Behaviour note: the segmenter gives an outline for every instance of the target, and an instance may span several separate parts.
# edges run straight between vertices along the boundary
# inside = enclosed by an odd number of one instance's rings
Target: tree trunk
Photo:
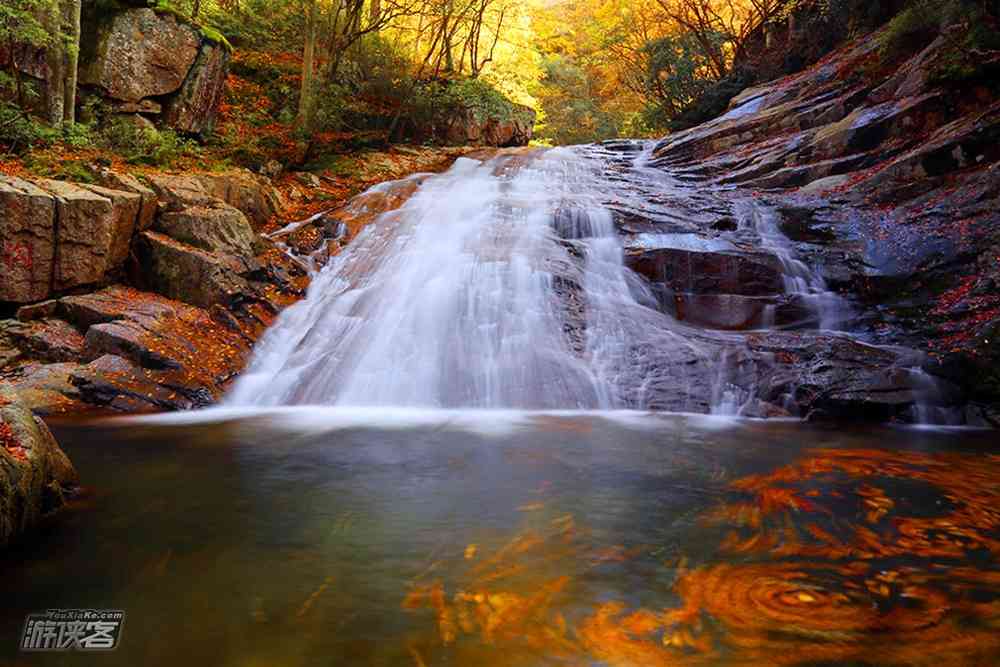
[[[63,122],[73,125],[76,121],[76,106],[81,30],[81,22],[82,0],[69,0],[68,9],[70,43],[67,48],[66,67],[64,91],[64,99]]]
[[[382,15],[381,0],[370,0],[370,26],[378,26],[381,21]],[[378,27],[373,32],[378,33]]]
[[[297,124],[300,130],[309,132],[313,120],[315,64],[315,51],[317,34],[316,21],[317,0],[308,0],[308,11],[302,70],[300,97]]]
[[[449,0],[446,6],[446,11],[445,22],[443,28],[443,50],[445,62],[445,71],[449,73],[454,72],[454,62],[451,39],[454,28],[449,25],[453,19],[453,13],[454,11],[453,2]]]
[[[57,2],[46,8],[45,17],[45,28],[49,37],[49,43],[46,52],[46,57],[49,71],[45,86],[46,119],[52,126],[58,126],[63,122],[65,102],[66,54],[65,42],[63,38],[63,14],[61,4]]]

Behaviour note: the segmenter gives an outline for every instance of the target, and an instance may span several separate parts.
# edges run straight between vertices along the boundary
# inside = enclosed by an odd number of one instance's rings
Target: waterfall
[[[642,280],[626,268],[610,211],[601,204],[610,195],[602,160],[582,149],[562,149],[506,154],[484,162],[462,158],[447,173],[427,179],[402,208],[381,216],[314,277],[306,299],[286,310],[258,345],[248,370],[234,386],[228,403],[238,405],[329,404],[351,406],[574,408],[658,407],[705,411],[710,398],[692,379],[711,376],[712,352],[679,330],[670,317],[654,309],[655,300]],[[670,405],[656,405],[647,400],[661,384],[681,386]]]
[[[799,376],[812,376],[804,395],[816,395],[815,375],[839,364],[868,363],[841,359],[844,343],[872,350],[874,375],[893,367],[895,353],[859,343],[843,330],[852,317],[843,299],[829,291],[820,274],[798,258],[792,243],[781,232],[776,213],[745,193],[723,188],[698,188],[650,164],[652,143],[621,142],[604,145],[502,152],[489,160],[459,159],[447,173],[380,185],[353,201],[344,211],[366,214],[368,203],[397,191],[409,196],[399,208],[379,215],[324,267],[316,268],[313,256],[298,258],[314,272],[306,298],[285,311],[257,345],[247,371],[238,379],[226,402],[234,406],[321,405],[418,408],[645,409],[737,415],[801,414]],[[650,253],[663,276],[634,273]],[[840,380],[830,375],[837,390],[860,370],[847,370]],[[829,355],[834,366],[811,362],[814,354]],[[784,349],[802,350],[801,362]]]

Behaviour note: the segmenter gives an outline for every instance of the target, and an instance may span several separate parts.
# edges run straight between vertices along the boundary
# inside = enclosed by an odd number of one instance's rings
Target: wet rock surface
[[[722,117],[661,140],[645,165],[674,180],[671,187],[693,202],[721,195],[717,205],[703,206],[716,220],[706,224],[703,213],[689,215],[707,250],[721,239],[737,245],[762,231],[761,216],[788,241],[783,250],[810,268],[842,301],[849,318],[835,326],[851,332],[864,346],[843,357],[844,348],[821,345],[804,358],[798,345],[750,344],[751,357],[764,353],[795,361],[779,375],[797,375],[802,383],[793,395],[800,410],[844,417],[862,414],[908,419],[906,405],[927,401],[950,406],[945,421],[982,425],[996,418],[962,415],[961,404],[998,405],[999,397],[1000,272],[1000,208],[997,204],[1000,191],[1000,96],[993,79],[934,83],[933,68],[951,55],[946,36],[888,66],[876,67],[878,38],[869,36],[849,44],[803,72],[742,92]],[[761,316],[749,316],[753,303],[723,294],[740,289],[708,285],[701,302],[687,295],[694,291],[662,280],[666,306],[696,324],[731,330],[742,319],[748,328],[760,327]],[[615,203],[631,213],[618,221],[624,235],[686,232],[656,206],[651,214]],[[665,274],[643,251],[628,257],[633,266],[655,282]],[[653,189],[639,184],[633,187],[649,203]],[[746,288],[743,294],[761,299],[761,290]],[[770,389],[760,393],[768,401],[779,400]],[[628,157],[619,145],[605,147]]]
[[[861,223],[867,213],[862,206],[846,206],[841,202],[720,184],[727,175],[689,177],[685,172],[686,161],[665,166],[663,143],[647,159],[638,151],[611,144],[585,149],[616,184],[614,201],[607,202],[624,245],[625,264],[645,281],[637,293],[651,307],[670,315],[679,325],[673,331],[696,344],[701,353],[685,360],[652,347],[632,352],[658,369],[669,368],[676,381],[647,384],[635,398],[639,406],[662,409],[694,409],[760,417],[793,416],[818,420],[918,421],[928,419],[982,425],[989,420],[965,415],[964,405],[975,397],[966,380],[943,376],[932,353],[934,342],[901,325],[894,333],[886,330],[883,303],[892,296],[869,301],[864,294],[881,278],[869,253],[873,245]],[[554,231],[564,238],[575,238],[573,214],[562,211],[553,216]],[[698,161],[728,160],[724,150]],[[690,149],[682,135],[672,140]],[[895,280],[886,290],[900,289]]]

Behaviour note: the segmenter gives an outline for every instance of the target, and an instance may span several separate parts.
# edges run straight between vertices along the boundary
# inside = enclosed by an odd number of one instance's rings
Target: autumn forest
[[[55,664],[95,651],[106,665],[452,665],[656,667],[738,665],[940,667],[1000,664],[1000,104],[1000,2],[982,0],[0,0],[0,599],[0,664]]]

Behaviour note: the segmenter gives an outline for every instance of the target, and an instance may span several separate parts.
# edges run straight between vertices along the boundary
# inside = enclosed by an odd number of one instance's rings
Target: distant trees
[[[297,123],[300,130],[307,132],[312,128],[317,95],[324,86],[340,83],[344,76],[342,69],[345,59],[358,54],[372,40],[391,40],[397,47],[408,41],[414,55],[412,76],[417,79],[457,76],[479,77],[487,66],[494,61],[508,15],[508,7],[517,0],[303,0],[304,27],[303,34],[303,60]]]
[[[415,42],[419,51],[421,44],[427,43],[419,71],[436,77],[443,73],[467,73],[474,78],[478,77],[486,65],[493,61],[497,44],[501,37],[509,6],[497,0],[431,0],[421,8]],[[493,35],[483,42],[484,30]]]

